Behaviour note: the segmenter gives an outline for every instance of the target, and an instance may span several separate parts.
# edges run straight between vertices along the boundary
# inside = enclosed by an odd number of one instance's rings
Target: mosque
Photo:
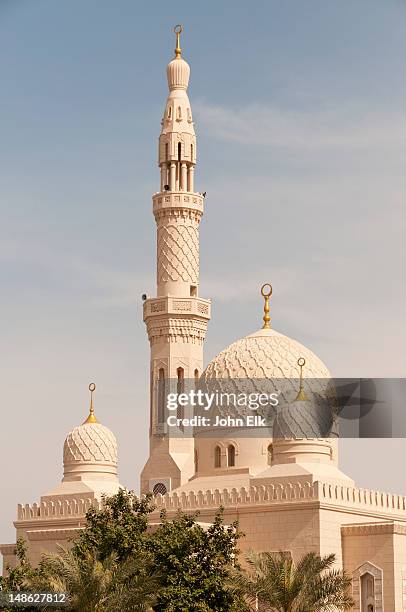
[[[160,189],[152,197],[157,233],[157,297],[144,296],[143,313],[150,344],[150,452],[141,475],[141,493],[154,492],[157,507],[151,520],[159,521],[159,510],[165,507],[170,515],[178,510],[199,511],[202,522],[210,522],[219,507],[224,506],[226,523],[237,520],[245,537],[239,542],[242,550],[288,551],[296,559],[310,550],[323,554],[335,553],[338,565],[351,576],[355,610],[362,612],[406,612],[406,497],[357,488],[352,479],[339,470],[337,437],[303,436],[301,423],[312,380],[322,386],[331,376],[327,368],[311,350],[271,328],[269,312],[270,286],[265,285],[262,291],[265,301],[263,324],[260,330],[231,344],[204,367],[203,350],[206,331],[211,315],[211,301],[199,295],[199,225],[204,212],[205,194],[195,191],[194,174],[197,158],[197,146],[191,107],[187,92],[191,68],[183,58],[180,43],[181,26],[177,26],[175,56],[167,66],[168,95],[162,120],[159,147]],[[74,428],[66,438],[63,450],[63,477],[61,483],[41,496],[38,503],[17,506],[16,538],[25,537],[31,560],[37,563],[43,551],[56,551],[58,544],[65,545],[85,523],[85,513],[92,506],[100,507],[102,493],[113,494],[120,488],[117,472],[117,442],[112,432],[97,421],[93,406],[94,385],[90,385],[90,412],[84,423]],[[196,435],[169,433],[163,401],[167,380],[175,381],[181,391],[189,380],[225,385],[234,380],[276,379],[297,380],[300,367],[300,383],[293,412],[278,422],[280,437],[239,436],[234,429],[221,429],[208,435],[200,429]],[[0,548],[6,566],[15,564],[15,544],[2,544]]]

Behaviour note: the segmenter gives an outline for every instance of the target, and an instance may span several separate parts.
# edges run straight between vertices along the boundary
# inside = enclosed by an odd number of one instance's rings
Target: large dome
[[[203,375],[205,380],[237,378],[297,378],[299,374],[298,359],[302,356],[306,361],[306,367],[304,371],[304,376],[310,378],[330,378],[330,374],[327,368],[319,358],[310,350],[297,341],[290,338],[272,329],[260,329],[260,330],[233,343],[217,355],[208,365]]]
[[[292,402],[297,396],[300,372],[298,364],[299,358],[304,358],[306,365],[303,371],[304,385],[309,394],[317,395],[318,399],[331,397],[330,387],[331,375],[324,363],[310,350],[297,341],[290,338],[270,328],[264,328],[235,342],[218,354],[208,365],[202,375],[202,381],[205,386],[224,392],[248,393],[253,392],[278,392],[280,403],[284,404]]]

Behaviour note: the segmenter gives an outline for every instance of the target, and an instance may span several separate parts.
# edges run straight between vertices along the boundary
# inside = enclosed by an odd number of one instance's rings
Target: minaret
[[[185,384],[200,377],[203,366],[203,344],[210,315],[210,301],[199,297],[199,225],[203,214],[204,196],[196,192],[194,186],[194,173],[196,162],[196,139],[190,102],[187,93],[190,71],[189,64],[181,57],[180,38],[182,26],[175,26],[176,39],[175,58],[166,66],[169,92],[162,121],[159,142],[158,163],[160,170],[160,191],[153,196],[153,212],[157,227],[157,298],[147,298],[144,303],[144,316],[150,344],[150,455],[141,475],[141,491],[165,492],[173,489],[188,481],[195,472],[194,439],[180,430],[178,438],[171,428],[170,436],[166,422],[164,401],[166,392],[173,380],[178,391],[183,390]]]

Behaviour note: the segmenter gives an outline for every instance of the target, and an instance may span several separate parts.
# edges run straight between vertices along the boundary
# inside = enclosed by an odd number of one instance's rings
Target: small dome
[[[117,466],[118,457],[117,442],[115,437],[111,430],[99,423],[86,423],[74,428],[67,436],[64,444],[63,457],[64,465],[83,463],[104,464],[110,464]]]
[[[175,89],[179,89],[186,90],[188,86],[190,74],[190,68],[187,62],[180,57],[179,58],[175,58],[168,64],[167,69],[167,74],[168,86],[171,91]]]
[[[295,401],[284,406],[278,412],[273,425],[273,439],[304,439],[323,438],[332,435],[332,430],[334,422],[334,417],[332,409],[328,402]]]

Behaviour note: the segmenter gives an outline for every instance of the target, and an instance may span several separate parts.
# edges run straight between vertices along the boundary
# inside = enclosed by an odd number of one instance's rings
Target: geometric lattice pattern
[[[260,331],[235,342],[218,354],[209,364],[204,373],[205,380],[228,378],[288,378],[299,378],[299,368],[297,362],[300,357],[304,357],[306,362],[303,372],[304,377],[315,378],[330,378],[330,373],[320,359],[310,350],[298,342],[273,330],[260,330]]]
[[[190,224],[178,223],[180,224],[159,225],[157,235],[157,270],[158,282],[175,281],[180,280],[194,284],[198,284],[199,272],[199,239],[198,226],[194,224]]]
[[[153,494],[155,495],[159,494],[164,495],[167,493],[167,488],[162,482],[155,484],[155,486],[153,488]]]

